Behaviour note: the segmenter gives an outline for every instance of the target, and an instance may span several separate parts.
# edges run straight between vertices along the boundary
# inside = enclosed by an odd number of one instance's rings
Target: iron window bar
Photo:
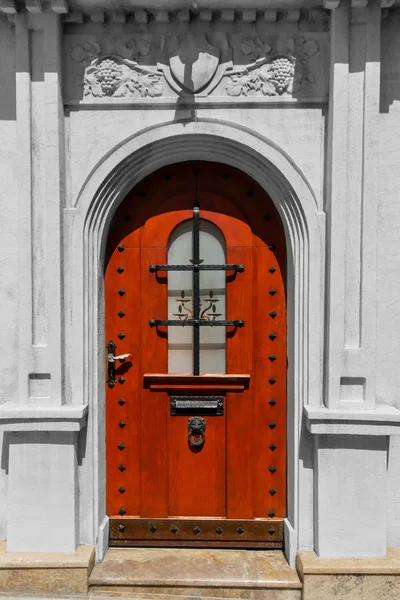
[[[224,271],[244,272],[244,266],[239,264],[211,265],[193,264],[191,265],[150,265],[149,270],[150,272],[171,271],[190,271],[194,270],[203,271],[215,271],[219,270]]]
[[[178,326],[182,327],[189,326],[193,326],[193,375],[200,375],[200,327],[226,327],[230,326],[237,327],[244,327],[244,321],[240,319],[234,320],[209,320],[200,318],[200,271],[225,271],[244,272],[244,266],[237,264],[213,265],[202,265],[203,261],[200,257],[200,209],[198,203],[193,206],[192,233],[193,257],[190,261],[191,265],[149,265],[149,272],[170,271],[193,271],[193,319],[152,319],[148,322],[151,327],[162,326]]]
[[[206,326],[210,327],[219,326],[225,326],[244,327],[244,320],[232,320],[210,321],[198,319],[167,320],[163,320],[151,319],[149,323],[151,327],[158,326],[179,326],[183,327],[188,326]]]

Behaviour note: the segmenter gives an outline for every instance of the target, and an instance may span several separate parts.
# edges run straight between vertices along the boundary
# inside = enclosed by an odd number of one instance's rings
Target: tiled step
[[[171,600],[219,598],[226,598],[249,600],[300,600],[302,586],[296,571],[289,567],[281,551],[229,550],[163,548],[157,549],[110,549],[102,563],[94,567],[89,580],[89,593],[92,598],[106,598],[114,597],[150,600]]]

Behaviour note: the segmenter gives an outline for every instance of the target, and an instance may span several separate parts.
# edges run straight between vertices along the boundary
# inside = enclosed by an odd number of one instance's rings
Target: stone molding
[[[244,8],[236,10],[237,4],[225,2],[223,10],[215,10],[217,4],[211,0],[208,5],[204,5],[199,9],[187,9],[184,2],[180,8],[178,3],[175,10],[170,10],[163,8],[151,7],[143,7],[143,1],[133,1],[129,9],[121,1],[119,9],[118,2],[113,4],[114,10],[104,12],[104,4],[91,4],[90,10],[82,6],[81,10],[77,9],[78,3],[72,3],[67,0],[50,0],[49,9],[58,14],[66,16],[67,21],[81,23],[86,15],[94,22],[104,22],[105,14],[109,14],[113,22],[124,23],[128,15],[132,15],[135,21],[145,25],[151,17],[159,22],[164,23],[175,17],[181,22],[188,22],[193,14],[199,15],[200,19],[205,22],[210,22],[216,13],[220,14],[225,22],[230,22],[239,17],[245,22],[252,22],[261,14],[266,21],[276,21],[279,16],[295,22],[299,20],[303,9],[299,7],[293,7],[287,10],[287,3],[283,0],[272,3],[271,8],[266,8],[266,4],[260,2],[258,7]],[[31,13],[39,13],[47,10],[47,3],[42,0],[25,0],[21,2],[14,0],[0,0],[0,11],[10,15],[25,10]],[[328,10],[333,10],[339,7],[341,0],[320,0],[319,5]],[[365,8],[370,0],[351,0],[351,8]],[[396,0],[381,0],[381,8],[388,8],[394,4]]]
[[[296,566],[300,577],[303,581],[304,575],[331,575],[336,574],[367,575],[381,575],[385,574],[400,575],[400,548],[396,547],[387,547],[387,556],[376,558],[319,558],[314,551],[299,551],[297,554]],[[399,581],[399,592],[400,590],[400,579]]]
[[[10,403],[6,403],[0,406],[0,422],[3,431],[79,431],[86,425],[88,410],[88,406],[80,405],[58,406],[40,406],[18,405]]]
[[[324,258],[325,215],[318,212],[317,202],[308,183],[290,158],[271,141],[245,128],[215,120],[200,120],[168,123],[147,129],[121,143],[106,155],[91,172],[76,200],[76,204],[64,212],[65,227],[64,232],[65,263],[69,265],[65,273],[65,310],[70,316],[71,327],[66,330],[65,359],[70,366],[64,388],[74,394],[68,402],[77,402],[77,396],[90,404],[88,431],[91,437],[80,477],[87,487],[84,494],[93,498],[93,514],[87,516],[93,524],[96,538],[102,536],[98,525],[104,522],[104,453],[105,449],[104,424],[104,365],[102,349],[105,345],[102,318],[98,311],[102,301],[102,258],[109,224],[116,209],[129,190],[145,176],[165,165],[186,160],[213,160],[241,168],[263,186],[276,203],[286,228],[290,268],[288,314],[290,331],[288,377],[288,457],[292,478],[288,496],[289,522],[296,532],[288,537],[288,545],[297,543],[299,487],[299,436],[302,406],[310,396],[317,399],[322,398],[321,338],[322,300],[321,295]],[[84,339],[84,345],[77,350],[75,339]],[[294,556],[294,548],[288,548],[288,556]]]
[[[378,435],[383,436],[400,435],[400,410],[388,405],[377,405],[375,409],[371,410],[361,409],[329,409],[322,406],[311,406],[305,405],[304,409],[305,421],[308,431],[313,434],[335,434],[340,435],[344,434],[359,435]]]

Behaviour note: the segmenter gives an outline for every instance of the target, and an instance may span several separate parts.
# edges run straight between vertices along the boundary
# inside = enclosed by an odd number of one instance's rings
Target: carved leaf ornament
[[[163,92],[163,88],[160,81],[161,77],[153,69],[141,66],[135,61],[129,60],[116,55],[109,55],[94,59],[86,70],[84,82],[84,94],[96,97],[102,97],[106,96],[110,97],[119,98],[132,94],[138,93],[141,97],[154,97],[161,96]]]
[[[135,96],[155,98],[164,94],[163,81],[164,77],[173,89],[178,85],[194,93],[208,82],[217,68],[219,69],[219,80],[226,77],[225,92],[228,96],[253,96],[262,95],[266,97],[296,94],[305,90],[308,86],[316,83],[316,78],[309,65],[310,58],[320,52],[320,46],[316,40],[300,36],[287,39],[278,38],[272,45],[261,36],[245,38],[240,45],[241,54],[250,62],[246,65],[233,68],[225,61],[223,69],[218,63],[221,50],[209,44],[204,35],[188,37],[169,57],[169,65],[146,66],[139,63],[140,58],[149,55],[152,49],[152,43],[144,37],[129,38],[123,41],[117,37],[104,40],[100,43],[95,40],[89,40],[74,47],[70,55],[74,62],[81,63],[84,68],[83,90],[85,96],[97,98],[122,98]],[[179,75],[181,66],[178,59],[184,51],[194,57],[192,61],[192,73],[189,84],[180,80]],[[214,61],[212,70],[205,59],[211,57]],[[176,77],[172,82],[171,69]]]
[[[74,46],[70,56],[74,61],[85,65],[85,70],[83,87],[85,96],[90,95],[97,98],[106,97],[122,98],[128,96],[138,94],[142,97],[157,97],[162,95],[163,91],[160,74],[153,68],[139,65],[135,59],[148,55],[151,49],[151,43],[146,40],[127,40],[124,44],[118,38],[109,42],[109,46],[117,48],[117,53],[104,54],[99,43],[95,41],[88,41],[81,45]]]
[[[274,53],[270,56],[272,49],[268,44],[263,44],[258,37],[256,40],[246,40],[241,47],[243,55],[259,56],[264,50],[264,56],[258,58],[252,63],[230,75],[226,87],[227,94],[231,96],[237,96],[261,93],[265,96],[276,96],[285,93],[292,94],[304,89],[309,84],[316,83],[316,78],[309,68],[308,64],[309,58],[319,52],[319,46],[315,40],[307,40],[303,38],[289,39],[287,45],[288,53]]]

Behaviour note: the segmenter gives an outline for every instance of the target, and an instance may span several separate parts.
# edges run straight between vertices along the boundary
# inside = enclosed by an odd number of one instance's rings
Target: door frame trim
[[[241,169],[263,187],[276,205],[285,229],[288,263],[288,461],[288,515],[285,526],[286,552],[289,562],[293,564],[298,546],[312,545],[312,535],[298,541],[299,533],[313,531],[313,490],[311,460],[299,459],[300,436],[307,435],[302,423],[303,404],[321,405],[323,396],[323,296],[325,271],[325,215],[310,185],[292,159],[274,143],[243,127],[211,119],[200,119],[194,122],[167,123],[144,130],[120,143],[95,166],[82,187],[74,205],[65,210],[64,244],[65,254],[64,277],[66,326],[65,331],[65,395],[67,404],[89,404],[89,416],[85,458],[80,469],[81,507],[81,543],[97,542],[97,558],[101,560],[107,547],[108,529],[105,507],[104,479],[105,475],[105,372],[102,349],[105,343],[104,336],[103,268],[106,239],[113,215],[128,191],[147,175],[168,164],[190,160],[205,160],[223,163]],[[300,479],[302,499],[309,507],[307,522],[298,523]]]

